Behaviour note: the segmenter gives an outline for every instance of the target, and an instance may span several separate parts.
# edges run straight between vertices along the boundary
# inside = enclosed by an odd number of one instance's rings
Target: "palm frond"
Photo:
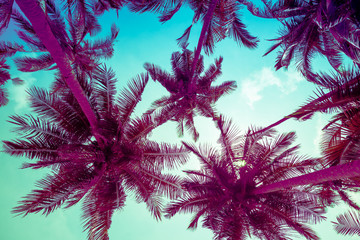
[[[83,213],[82,217],[84,222],[84,227],[88,232],[88,239],[109,239],[108,235],[108,231],[110,227],[111,223],[111,218],[113,214],[115,209],[120,208],[124,206],[125,197],[124,192],[120,192],[121,194],[118,198],[117,194],[118,192],[116,183],[106,181],[104,178],[96,187],[101,189],[100,191],[100,195],[98,191],[94,191],[95,189],[86,196],[82,207]],[[107,201],[103,201],[104,198]]]
[[[239,130],[233,125],[231,120],[227,119],[222,116],[220,116],[217,122],[217,127],[220,131],[220,136],[218,142],[221,144],[223,153],[227,154],[226,155],[226,160],[230,161],[229,164],[233,164],[236,160],[237,157],[235,153],[239,151],[240,141],[239,134]]]
[[[4,151],[9,154],[11,155],[20,156],[25,156],[28,158],[32,159],[36,158],[49,159],[53,159],[57,157],[57,154],[56,145],[53,144],[49,142],[42,139],[31,139],[27,141],[23,140],[5,141],[3,141],[4,145]]]
[[[360,217],[358,213],[353,211],[349,211],[349,212],[337,216],[337,220],[336,222],[332,222],[334,225],[335,231],[340,234],[345,235],[351,235],[349,236],[355,235],[359,235],[360,237],[360,220],[359,222]]]
[[[131,1],[128,7],[129,7],[130,10],[136,12],[149,12],[147,11],[154,12],[158,12],[163,13],[161,12],[167,11],[175,5],[182,2],[182,0],[169,1],[163,0],[147,0],[143,1]]]
[[[4,31],[7,28],[11,18],[11,15],[13,7],[14,0],[4,0],[6,1],[2,1],[0,8],[0,33]]]
[[[203,208],[207,206],[209,202],[209,198],[200,197],[196,196],[184,195],[184,196],[176,200],[171,202],[165,209],[165,217],[170,218],[176,214],[177,213],[191,213]]]
[[[94,13],[92,5],[94,5],[84,1],[68,1],[65,5],[64,7],[68,9],[68,15],[72,16],[71,22],[70,20],[67,20],[71,23],[72,21],[75,26],[76,30],[81,35],[77,35],[80,37],[76,39],[73,40],[77,41],[77,42],[82,40],[85,36],[85,35],[89,33],[92,36],[96,35],[101,29],[101,28]]]
[[[184,32],[182,36],[181,36],[177,39],[176,39],[179,46],[183,48],[187,48],[188,44],[188,40],[190,36],[191,31],[193,24],[189,26]]]
[[[42,211],[43,214],[48,215],[63,204],[72,192],[76,186],[76,182],[74,182],[72,178],[68,176],[59,175],[59,174],[54,173],[48,176],[37,182],[39,188],[38,190],[34,190],[21,201],[19,206],[15,207],[12,212],[18,214],[22,214],[26,215],[30,213],[36,213]]]
[[[117,104],[120,113],[119,118],[119,122],[121,123],[121,127],[129,122],[129,119],[135,108],[137,104],[141,99],[141,96],[149,79],[148,74],[141,74],[131,80],[128,84],[128,89],[125,89],[120,92],[120,96],[118,97]]]
[[[146,201],[147,208],[155,219],[159,221],[160,220],[161,220],[163,205],[161,197],[157,196],[150,196]]]
[[[144,158],[159,169],[163,169],[164,167],[168,169],[173,169],[178,167],[181,165],[186,163],[188,159],[188,155],[189,151],[182,147],[178,147],[176,146],[164,143],[160,144],[153,142],[148,141],[145,146],[143,154]]]
[[[174,2],[174,6],[176,4],[176,6],[171,8],[168,6],[167,8],[169,9],[165,9],[159,18],[160,22],[165,22],[171,19],[180,9],[181,8],[184,1],[185,0],[178,0]],[[177,4],[175,3],[177,2]]]
[[[94,96],[96,99],[98,106],[98,111],[101,112],[110,112],[113,106],[114,102],[114,98],[116,94],[116,89],[115,85],[117,81],[114,71],[110,68],[111,69],[107,69],[106,65],[101,66],[103,67],[98,67],[97,69],[92,76],[93,76],[94,81],[95,79],[93,90],[94,88]]]
[[[15,22],[20,26],[20,28],[29,33],[35,35],[35,31],[32,26],[30,22],[16,9],[13,9],[12,12],[12,17]]]
[[[46,8],[47,14],[49,21],[49,25],[53,34],[60,43],[63,46],[69,42],[68,35],[66,31],[66,25],[64,19],[64,18],[59,10],[55,4],[53,0],[50,0],[46,1]]]
[[[141,168],[140,173],[151,182],[150,185],[154,187],[156,189],[155,192],[157,194],[164,195],[169,198],[172,199],[179,197],[183,190],[181,187],[182,179],[179,177],[174,175],[166,174],[161,174],[161,175],[154,172],[153,173],[153,169],[142,169]]]
[[[37,88],[33,87],[28,92],[30,96],[31,106],[38,115],[45,118],[58,123],[62,128],[66,129],[69,133],[73,133],[73,136],[79,137],[79,139],[87,138],[90,134],[88,126],[90,125],[81,111],[79,107],[75,102],[76,100],[72,97],[68,98],[68,102],[63,100],[59,98],[55,95],[49,93],[42,89]]]
[[[205,71],[204,75],[199,78],[198,83],[199,87],[202,88],[208,88],[211,84],[213,82],[222,74],[221,67],[223,59],[224,58],[220,57],[219,58],[215,60],[215,64],[211,64],[209,68]]]
[[[124,136],[131,142],[135,142],[142,138],[146,138],[150,133],[153,130],[157,127],[157,123],[154,121],[153,117],[148,115],[141,116],[143,117],[133,119],[128,123],[124,129]]]
[[[27,138],[34,138],[38,137],[50,140],[54,138],[60,141],[59,144],[68,143],[70,139],[68,135],[60,128],[60,129],[55,125],[43,120],[44,119],[36,118],[30,115],[21,116],[17,115],[13,115],[8,122],[17,125],[15,132],[19,133],[23,136]]]
[[[30,23],[20,12],[15,9],[13,9],[11,17],[20,28],[21,30],[17,31],[17,33],[20,39],[21,39],[27,43],[32,50],[34,50],[47,51],[45,47],[36,34],[35,31]]]
[[[82,52],[88,56],[90,56],[93,58],[97,57],[98,58],[110,58],[113,54],[114,50],[113,46],[116,38],[118,36],[119,30],[115,24],[114,23],[111,27],[111,35],[108,37],[104,39],[97,40],[92,42],[88,41],[84,41],[84,47],[82,51],[80,52]]]
[[[251,36],[249,32],[245,29],[246,26],[240,20],[240,19],[235,16],[232,16],[232,17],[229,22],[230,22],[229,31],[229,36],[235,39],[235,41],[249,48],[256,48],[259,41],[256,37]]]
[[[49,69],[54,63],[54,61],[50,54],[42,54],[37,57],[33,58],[34,57],[19,57],[14,60],[18,70],[25,72],[31,72],[38,71],[44,69]]]
[[[103,13],[111,8],[118,10],[122,8],[127,2],[126,0],[107,0],[105,1],[98,1],[94,3],[92,7],[95,14],[96,15],[102,15]]]
[[[216,154],[216,150],[209,146],[205,145],[203,145],[198,148],[193,144],[184,142],[181,143],[189,150],[197,156],[201,162],[202,163],[203,163],[205,168],[207,168],[211,169],[213,165],[212,161],[208,160],[210,159],[213,159]]]
[[[185,121],[185,127],[192,136],[195,141],[197,141],[199,137],[199,134],[195,127],[195,125],[192,115],[186,115],[184,121],[185,119],[184,123]]]
[[[17,53],[19,50],[23,50],[23,46],[20,45],[16,43],[8,42],[0,42],[0,57],[10,57]]]
[[[165,71],[160,68],[160,67],[153,64],[147,63],[146,64],[145,62],[144,67],[148,72],[153,80],[156,81],[157,81],[171,93],[175,93],[179,91],[178,86],[178,84],[175,78]]]
[[[7,105],[8,101],[9,101],[8,98],[8,94],[6,90],[7,89],[0,88],[0,107]]]

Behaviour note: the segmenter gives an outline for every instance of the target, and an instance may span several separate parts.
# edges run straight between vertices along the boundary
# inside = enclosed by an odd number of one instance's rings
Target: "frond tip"
[[[344,235],[349,235],[351,236],[356,235],[360,236],[360,216],[359,212],[350,211],[348,212],[337,216],[337,222],[331,222],[334,224],[334,228],[337,233]]]

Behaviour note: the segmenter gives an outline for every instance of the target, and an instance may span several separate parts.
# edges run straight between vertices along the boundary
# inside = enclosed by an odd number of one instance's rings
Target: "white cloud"
[[[12,85],[9,90],[10,94],[10,101],[16,102],[15,103],[15,107],[14,109],[16,113],[22,112],[28,108],[29,108],[29,104],[28,95],[26,91],[28,89],[33,85],[33,83],[36,79],[29,74],[20,74],[22,75],[18,76],[19,78],[24,80],[24,83],[21,85]]]
[[[289,94],[297,89],[297,84],[302,81],[302,77],[298,73],[294,71],[279,71],[275,72],[275,71],[268,67],[264,67],[264,68],[257,72],[251,75],[247,78],[241,83],[241,94],[246,100],[247,103],[251,108],[255,102],[260,101],[262,97],[261,93],[265,88],[273,86],[277,86],[283,94]]]
[[[286,90],[284,93],[288,94],[296,90],[299,83],[299,82],[304,81],[304,79],[300,74],[300,73],[293,70],[291,71],[278,72],[281,74],[282,72],[285,76],[285,82],[283,82],[283,86],[284,85]]]

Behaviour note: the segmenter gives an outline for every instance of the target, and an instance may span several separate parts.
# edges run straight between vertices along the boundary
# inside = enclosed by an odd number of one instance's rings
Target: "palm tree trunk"
[[[104,145],[103,144],[103,140],[98,132],[97,123],[97,119],[82,88],[77,80],[72,68],[69,60],[63,51],[59,43],[53,34],[48,23],[47,18],[39,4],[36,0],[16,0],[16,2],[19,7],[31,23],[37,35],[42,42],[45,46],[51,55],[68,87],[71,91],[78,102],[82,110],[86,116],[91,128],[92,132],[100,146]]]
[[[313,184],[318,184],[330,181],[338,180],[347,178],[358,177],[360,176],[360,160],[355,160],[355,161],[345,164],[335,166],[300,176],[288,179],[282,181],[259,187],[255,188],[252,194],[264,194],[287,189],[288,188],[304,185]]]
[[[217,4],[220,0],[212,0],[209,6],[209,8],[205,16],[203,26],[200,35],[197,47],[195,52],[194,57],[191,68],[191,76],[190,74],[191,79],[192,79],[195,72],[196,66],[199,59],[200,55],[205,39],[206,34],[209,28],[211,20]]]

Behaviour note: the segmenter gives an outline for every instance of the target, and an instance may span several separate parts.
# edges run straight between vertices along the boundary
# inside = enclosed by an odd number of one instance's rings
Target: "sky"
[[[231,94],[220,99],[217,104],[218,111],[231,118],[236,125],[245,132],[249,126],[267,126],[294,111],[312,95],[317,87],[302,78],[293,65],[287,70],[274,71],[276,51],[263,58],[263,55],[272,43],[266,40],[277,37],[280,24],[273,20],[261,19],[252,16],[242,8],[242,18],[251,34],[257,36],[260,40],[258,48],[250,50],[240,46],[230,38],[218,43],[213,54],[205,57],[205,68],[221,55],[224,59],[222,69],[223,73],[214,84],[232,80],[237,82],[237,89]],[[104,62],[114,70],[119,81],[119,90],[125,87],[128,80],[145,71],[143,66],[146,62],[156,64],[170,72],[170,59],[172,52],[179,51],[176,40],[191,23],[193,12],[187,8],[183,8],[168,22],[160,24],[155,13],[134,14],[125,9],[118,12],[118,18],[115,12],[106,13],[100,20],[104,35],[109,34],[112,22],[121,28],[114,47],[114,56]],[[80,205],[67,209],[59,209],[47,216],[34,214],[23,217],[17,217],[10,213],[17,202],[34,188],[36,182],[50,170],[19,169],[26,158],[12,157],[0,152],[1,165],[0,170],[0,191],[2,195],[0,203],[0,239],[15,240],[33,240],[37,239],[66,240],[86,239],[86,232],[82,231],[81,210]],[[179,215],[169,220],[165,219],[161,222],[156,222],[146,210],[144,204],[138,204],[129,196],[125,208],[115,213],[109,233],[111,240],[137,240],[142,239],[153,240],[212,239],[212,232],[200,227],[194,232],[186,229],[192,215]],[[31,73],[23,73],[16,70],[10,59],[12,77],[20,77],[26,81],[22,86],[15,86],[10,83],[6,85],[11,99],[7,106],[0,108],[0,140],[10,140],[16,137],[13,126],[7,122],[10,115],[30,113],[26,91],[30,86],[48,87],[53,80],[53,73],[46,71]],[[297,131],[297,143],[301,145],[301,154],[317,157],[320,153],[321,128],[326,124],[330,116],[317,114],[311,120],[304,122],[288,120],[276,129],[282,132]],[[167,93],[157,82],[149,81],[140,103],[136,109],[136,114],[140,115],[149,107],[152,102]],[[347,211],[345,207],[339,206],[328,211],[328,222],[314,227],[321,239],[335,240],[344,238],[333,231],[330,221],[334,221],[337,214]],[[174,123],[166,123],[154,131],[151,138],[158,141],[177,143],[184,141],[191,142],[191,138],[186,135],[180,140],[177,136]],[[212,144],[216,142],[218,133],[213,123],[207,119],[199,117],[194,121],[200,133],[199,143],[207,143]],[[188,49],[193,50],[200,34],[201,24],[197,24],[192,29]],[[325,60],[317,57],[314,66],[317,70],[327,71],[329,67]],[[0,37],[3,41],[16,39],[12,27]],[[190,169],[198,167],[197,160],[193,158],[183,169]],[[347,236],[346,239],[356,239]]]

